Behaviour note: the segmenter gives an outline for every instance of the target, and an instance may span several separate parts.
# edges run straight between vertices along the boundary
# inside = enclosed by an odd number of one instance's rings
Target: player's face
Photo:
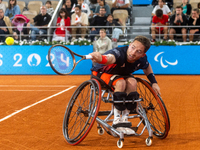
[[[142,43],[138,41],[135,41],[131,43],[128,48],[127,53],[127,61],[130,63],[132,63],[139,59],[145,55],[145,47]]]

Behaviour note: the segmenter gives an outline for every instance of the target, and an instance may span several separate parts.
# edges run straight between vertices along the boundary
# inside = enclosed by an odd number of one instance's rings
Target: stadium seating
[[[6,8],[8,7],[8,2],[6,1],[2,1],[2,4],[5,4]]]
[[[52,5],[52,8],[55,10],[59,1],[51,1]]]
[[[26,7],[26,3],[23,1],[17,1],[17,4],[20,8],[22,14],[24,8]]]
[[[128,14],[127,10],[114,10],[113,14],[114,18],[115,19],[120,18],[121,19],[123,23],[122,26],[126,26],[126,22],[128,18]],[[125,27],[122,27],[123,32],[125,32]]]
[[[28,8],[29,10],[33,10],[37,11],[37,14],[41,13],[40,12],[40,8],[43,4],[42,1],[30,1],[28,4]]]
[[[27,17],[27,18],[31,20],[32,19],[37,15],[37,12],[34,10],[30,10],[28,11],[23,11],[23,13],[22,14]]]

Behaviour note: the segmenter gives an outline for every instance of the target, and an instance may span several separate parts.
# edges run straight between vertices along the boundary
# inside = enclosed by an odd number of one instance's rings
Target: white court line
[[[49,99],[51,99],[51,98],[61,94],[77,86],[72,86],[64,90],[53,95],[39,101],[35,103],[25,107],[7,116],[1,119],[0,118],[0,122],[1,122],[19,113],[32,107]]]
[[[61,91],[59,90],[0,90],[1,91],[9,91],[7,92],[12,91]]]
[[[70,87],[73,85],[0,85],[0,87]]]

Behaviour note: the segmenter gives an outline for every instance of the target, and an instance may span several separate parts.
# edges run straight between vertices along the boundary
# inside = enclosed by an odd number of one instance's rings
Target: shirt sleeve
[[[12,17],[9,19],[11,20],[16,16],[14,15],[20,14],[21,14],[21,13],[20,9],[18,5],[17,4],[14,8],[14,13]]]
[[[88,17],[86,13],[82,13],[81,22],[84,24],[88,25]]]
[[[123,53],[125,52],[121,49],[119,48],[115,48],[110,50],[104,53],[107,54],[113,54],[115,56],[116,62],[113,64],[116,64],[123,65],[124,61],[125,58],[126,60],[126,58],[125,54],[127,53]]]
[[[145,56],[139,59],[141,64],[140,67],[142,69],[146,69],[149,65],[149,63],[147,59],[147,58],[146,54]]]
[[[76,13],[72,14],[71,19],[71,25],[74,25],[75,24],[75,20],[76,14],[74,14]]]
[[[109,38],[108,45],[108,50],[112,49],[112,43],[110,39]]]
[[[155,24],[156,24],[156,16],[153,16],[152,23]]]
[[[111,10],[109,6],[109,5],[106,4],[105,6],[106,8],[106,14],[111,14],[111,11],[109,10]]]
[[[157,6],[156,5],[152,12],[154,15],[157,9]]]
[[[171,11],[167,5],[165,5],[167,13],[171,12]]]
[[[169,22],[168,20],[169,18],[167,14],[165,17],[165,24]]]
[[[129,0],[125,0],[125,4],[129,4],[131,2]]]

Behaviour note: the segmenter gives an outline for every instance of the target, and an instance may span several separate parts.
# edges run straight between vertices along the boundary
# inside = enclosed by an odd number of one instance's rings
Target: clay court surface
[[[70,98],[76,87],[84,81],[89,79],[89,76],[60,76],[56,75],[48,76],[1,76],[0,79],[0,93],[1,97],[0,114],[0,150],[76,150],[74,149],[84,150],[93,149],[91,150],[118,149],[117,144],[118,138],[115,138],[105,133],[105,134],[101,136],[97,134],[96,122],[86,138],[77,146],[70,146],[65,140],[62,133],[62,123],[66,107]],[[141,137],[126,137],[124,143],[123,149],[139,149],[158,150],[173,149],[180,150],[184,149],[188,150],[193,149],[200,149],[200,98],[200,76],[188,76],[158,75],[156,76],[161,89],[162,97],[168,110],[171,123],[171,128],[168,137],[163,140],[154,137],[152,147],[147,147],[145,143],[147,136],[146,131]],[[110,110],[110,106],[101,105],[105,109]],[[137,77],[145,78],[146,77],[141,75]]]

